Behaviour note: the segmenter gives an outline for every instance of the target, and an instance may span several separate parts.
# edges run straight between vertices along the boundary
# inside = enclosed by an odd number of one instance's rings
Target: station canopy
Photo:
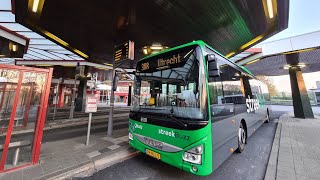
[[[135,41],[135,61],[143,57],[142,48],[156,43],[168,47],[172,47],[196,40],[202,40],[227,57],[232,57],[265,39],[287,28],[288,22],[289,0],[214,0],[198,1],[186,0],[182,1],[162,0],[142,0],[138,1],[128,0],[111,0],[107,1],[95,0],[86,1],[72,0],[19,0],[14,2],[15,21],[34,31],[41,36],[59,45],[63,48],[88,61],[103,64],[111,64],[113,60],[114,46],[129,40]],[[46,40],[33,40],[32,43],[46,43]]]
[[[55,42],[54,40],[50,40],[46,35],[39,34],[32,29],[28,28],[22,24],[16,22],[17,16],[16,18],[15,12],[16,8],[15,7],[14,1],[8,0],[0,0],[0,29],[6,30],[8,34],[3,35],[5,36],[12,35],[17,35],[27,40],[27,42],[23,56],[19,57],[0,57],[0,64],[14,64],[16,60],[46,60],[44,61],[53,60],[83,61],[86,60],[82,57]],[[3,45],[3,41],[0,41],[0,44]],[[8,38],[8,37],[3,37],[3,39]],[[14,43],[20,43],[18,41]],[[18,48],[19,51],[22,48]]]
[[[284,53],[278,54],[270,56],[264,57],[253,63],[245,65],[245,67],[249,69],[253,74],[258,75],[270,76],[287,75],[288,73],[288,68],[285,67],[288,66],[288,62],[286,56],[286,55],[290,54],[294,54],[291,52],[286,52]],[[298,64],[302,65],[301,68],[303,73],[308,73],[315,72],[319,71],[320,67],[319,59],[320,55],[320,47],[314,47],[316,48],[311,48],[307,50],[309,51],[296,52],[297,60]]]

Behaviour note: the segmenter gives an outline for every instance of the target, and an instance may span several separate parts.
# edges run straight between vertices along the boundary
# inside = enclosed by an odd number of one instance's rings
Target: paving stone
[[[290,163],[282,161],[278,161],[278,167],[283,167],[281,166],[292,168],[294,168],[294,164],[292,163]]]
[[[99,151],[93,151],[93,152],[86,154],[89,158],[92,158],[101,154]]]
[[[306,176],[300,175],[298,175],[296,176],[297,180],[310,180],[310,178]]]
[[[117,144],[124,142],[123,141],[118,139],[114,139],[116,140],[112,141],[112,143]]]
[[[114,145],[107,147],[111,150],[117,149],[117,148],[121,147],[121,146],[114,144],[116,145]]]
[[[51,173],[51,169],[54,169],[61,168],[59,162],[58,163],[57,159],[53,159],[51,160],[43,162],[45,163],[40,163],[42,170],[44,174],[48,173],[49,170]]]
[[[64,168],[70,167],[75,165],[79,163],[71,156],[67,156],[67,157],[60,159],[58,159],[58,161],[61,167]]]
[[[11,180],[21,180],[26,179],[26,177],[25,179],[22,172],[13,172],[12,177],[11,175]],[[1,176],[0,179],[2,180]]]
[[[114,142],[115,138],[109,137],[108,136],[106,137],[101,138],[101,139],[112,142],[113,140]]]
[[[54,167],[46,169],[42,169],[44,173],[44,175],[52,173],[63,169],[61,166],[57,166],[55,167]]]
[[[122,141],[128,141],[128,136],[126,135],[127,136],[123,136],[119,138],[116,138]]]
[[[278,166],[277,170],[283,172],[290,173],[294,173],[295,175],[295,169],[290,167],[284,166]]]
[[[101,153],[101,154],[106,152],[111,150],[109,148],[105,148],[98,151]]]
[[[127,146],[128,144],[128,142],[123,142],[118,144],[120,146]]]
[[[292,173],[289,172],[279,171],[279,168],[277,171],[277,180],[279,175],[281,177],[285,177],[289,180],[293,180],[296,179],[295,173],[293,172],[294,173],[290,172]]]
[[[3,180],[11,180],[11,178],[12,174],[10,173],[7,173],[0,175],[0,179]]]
[[[85,148],[87,146],[84,144],[78,144],[74,146],[74,149],[77,149],[75,150]]]

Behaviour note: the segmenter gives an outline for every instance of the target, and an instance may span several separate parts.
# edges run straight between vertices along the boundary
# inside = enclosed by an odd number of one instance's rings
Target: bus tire
[[[270,118],[269,109],[267,107],[267,118],[265,122],[265,123],[269,123],[270,122]]]
[[[239,129],[238,132],[238,147],[237,152],[240,153],[244,150],[244,147],[246,143],[247,138],[246,131],[244,127],[243,123],[240,123]]]

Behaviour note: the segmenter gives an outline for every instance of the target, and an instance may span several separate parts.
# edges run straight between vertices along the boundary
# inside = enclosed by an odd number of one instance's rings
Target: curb
[[[38,179],[55,180],[59,180],[70,179],[73,177],[86,177],[90,176],[99,171],[110,166],[128,159],[133,157],[139,154],[139,152],[135,150],[128,146],[127,147],[127,148],[120,151],[114,154],[111,154],[107,156],[100,159],[89,162],[78,167],[71,167],[65,172],[56,172],[42,177],[36,178]]]
[[[282,115],[281,115],[278,120],[278,123],[275,135],[273,142],[271,151],[269,159],[265,176],[264,180],[275,180],[277,175],[277,167],[279,152],[281,136],[282,121],[281,118]]]
[[[134,149],[129,147],[129,148],[112,155],[105,157],[95,161],[94,163],[96,171],[97,172],[101,170],[111,166],[115,164],[131,158],[139,154],[139,151],[134,150]]]

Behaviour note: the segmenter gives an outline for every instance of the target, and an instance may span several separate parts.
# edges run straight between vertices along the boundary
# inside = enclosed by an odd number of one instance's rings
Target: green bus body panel
[[[192,173],[203,176],[212,173],[212,150],[211,123],[208,123],[208,125],[201,129],[197,130],[180,130],[158,126],[140,122],[130,119],[130,125],[129,130],[132,134],[134,139],[129,141],[130,146],[144,153],[147,148],[158,153],[161,155],[161,159],[162,161],[179,168]],[[166,152],[156,149],[141,142],[133,134],[138,134],[178,147],[184,149],[177,152]],[[202,156],[202,165],[197,165],[186,162],[183,161],[182,157],[184,152],[188,150],[202,144],[204,145],[204,152]],[[164,134],[160,134],[158,130],[162,131],[161,130],[169,132],[178,133],[180,137],[175,136],[171,136]],[[196,166],[199,170],[196,172],[192,172],[192,166]],[[187,140],[183,139],[187,136],[191,137]],[[133,128],[133,126],[138,127],[142,128]]]

